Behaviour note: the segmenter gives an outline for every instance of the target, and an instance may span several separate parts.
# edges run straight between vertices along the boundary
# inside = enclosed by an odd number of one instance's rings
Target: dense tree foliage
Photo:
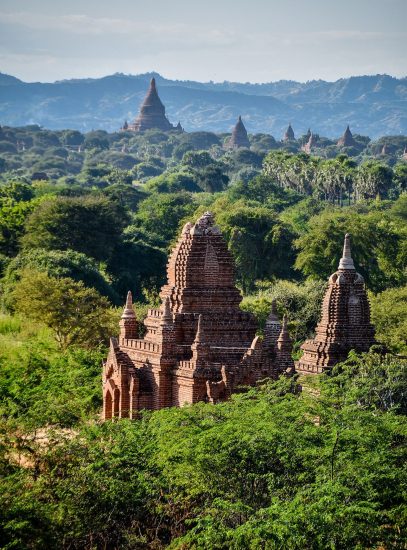
[[[174,549],[342,549],[405,548],[405,503],[407,328],[407,252],[406,137],[396,136],[374,141],[355,135],[355,146],[346,149],[319,135],[311,156],[300,150],[307,136],[284,144],[265,134],[250,136],[251,149],[228,150],[224,146],[229,136],[204,132],[104,132],[50,131],[32,125],[25,128],[0,128],[0,361],[0,546],[9,549],[169,548]],[[140,333],[148,307],[159,307],[158,292],[165,279],[166,259],[184,223],[197,219],[207,210],[212,210],[236,264],[236,281],[243,293],[242,309],[253,312],[262,331],[274,298],[280,315],[286,314],[296,359],[303,340],[314,333],[328,276],[337,269],[345,232],[352,234],[352,256],[366,283],[379,345],[363,356],[353,352],[330,375],[266,381],[217,406],[207,404],[143,413],[140,420],[100,424],[102,358],[106,357],[108,337],[117,334],[119,310],[129,289],[133,292]]]
[[[107,299],[99,295],[95,289],[85,287],[82,281],[77,282],[69,278],[60,278],[50,277],[46,273],[26,269],[21,273],[21,277],[15,287],[13,294],[15,311],[38,322],[42,322],[53,331],[55,338],[62,350],[73,343],[91,347],[103,343],[110,328],[114,331],[111,312],[109,312]]]

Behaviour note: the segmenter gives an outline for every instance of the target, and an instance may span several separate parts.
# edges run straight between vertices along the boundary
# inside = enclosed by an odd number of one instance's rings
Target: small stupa
[[[338,146],[343,147],[347,147],[354,146],[356,143],[354,139],[350,130],[349,125],[347,125],[347,127],[342,137],[338,140],[337,145]]]
[[[250,145],[247,132],[240,115],[236,124],[233,129],[231,137],[227,145],[227,147],[232,149],[244,147],[249,149]]]

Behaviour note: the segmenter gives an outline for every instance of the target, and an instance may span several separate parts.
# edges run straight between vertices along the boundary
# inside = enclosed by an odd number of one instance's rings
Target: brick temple
[[[265,378],[277,378],[280,374],[292,375],[295,371],[291,355],[292,345],[287,329],[286,318],[281,325],[277,316],[274,303],[267,321],[263,339],[256,335],[257,324],[253,315],[240,309],[242,297],[234,282],[234,265],[226,244],[211,214],[207,212],[194,223],[186,223],[177,243],[170,256],[167,267],[167,283],[162,287],[160,295],[162,303],[160,309],[150,309],[144,323],[146,331],[143,338],[138,338],[139,326],[132,305],[132,296],[129,292],[120,323],[120,337],[111,339],[109,354],[103,368],[103,418],[120,417],[135,418],[141,409],[158,409],[203,401],[214,403],[224,400],[243,386],[250,386]]]
[[[356,143],[350,130],[349,125],[348,125],[342,137],[338,140],[337,145],[337,146],[344,147],[348,147],[356,145]]]
[[[237,122],[232,131],[231,137],[227,143],[227,148],[231,149],[242,148],[242,147],[246,148],[250,148],[250,144],[247,132],[241,117],[240,115]]]
[[[140,113],[134,121],[133,123],[128,124],[126,120],[121,130],[127,131],[142,132],[151,129],[159,129],[163,131],[178,130],[182,130],[180,123],[175,127],[170,123],[165,114],[165,108],[158,95],[155,78],[151,78],[150,85],[144,100],[140,108]]]
[[[328,287],[322,304],[321,319],[316,329],[316,335],[314,339],[305,341],[301,348],[304,353],[296,365],[298,371],[306,373],[320,373],[330,369],[337,363],[346,359],[351,348],[364,353],[375,343],[374,329],[370,321],[370,309],[363,277],[356,271],[351,254],[350,235],[346,234],[344,242],[343,254],[340,260],[338,270],[330,276]]]
[[[283,138],[283,142],[295,141],[295,135],[292,127],[290,122],[284,134]]]

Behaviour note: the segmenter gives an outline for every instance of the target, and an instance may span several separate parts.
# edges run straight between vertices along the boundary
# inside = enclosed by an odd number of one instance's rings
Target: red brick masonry
[[[234,270],[233,261],[218,227],[214,223],[212,214],[207,212],[195,223],[187,223],[169,259],[167,270],[168,281],[161,291],[162,304],[160,309],[151,309],[145,321],[146,333],[144,339],[137,338],[137,322],[129,292],[121,320],[119,338],[111,338],[110,351],[103,367],[103,418],[108,419],[114,416],[135,418],[141,409],[157,409],[201,401],[216,402],[226,399],[242,385],[253,385],[260,379],[277,377],[282,374],[292,375],[295,371],[291,355],[292,345],[285,320],[282,327],[276,315],[274,305],[266,325],[264,339],[255,336],[257,327],[254,317],[238,308],[242,298],[234,283]]]

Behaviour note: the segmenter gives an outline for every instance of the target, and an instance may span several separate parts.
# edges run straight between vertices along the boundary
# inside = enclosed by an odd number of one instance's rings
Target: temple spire
[[[337,145],[340,146],[347,146],[347,147],[355,145],[355,140],[354,142],[353,136],[350,130],[349,124],[348,124],[344,133],[342,137],[338,140]]]
[[[200,314],[198,318],[198,325],[197,330],[194,341],[194,344],[199,344],[203,342],[203,331],[202,314]]]
[[[119,324],[120,330],[120,337],[124,339],[136,339],[138,330],[137,323],[136,315],[133,308],[132,294],[131,291],[128,291],[124,308]]]
[[[133,307],[132,295],[131,291],[128,291],[126,299],[125,305],[121,319],[122,318],[136,317]]]
[[[162,315],[162,322],[166,322],[171,321],[173,320],[171,310],[170,304],[170,300],[168,296],[165,299],[163,306]]]
[[[205,336],[203,326],[203,317],[201,313],[198,318],[198,325],[197,330],[194,341],[191,347],[193,361],[195,361],[196,365],[199,366],[205,363],[208,358],[209,354],[209,346],[205,340]]]
[[[175,129],[168,120],[165,114],[165,108],[160,99],[157,90],[155,78],[153,77],[150,82],[149,88],[140,109],[139,115],[137,117],[134,122],[128,125],[128,130],[139,132],[155,128],[164,131],[169,131]]]
[[[339,269],[346,270],[355,269],[354,263],[351,254],[350,238],[350,234],[346,233],[344,240],[343,253],[339,263]]]
[[[292,349],[292,341],[289,335],[287,326],[288,324],[287,317],[288,316],[284,315],[283,320],[281,331],[277,341],[277,344],[278,350],[283,351],[290,353],[291,353]]]
[[[283,137],[283,141],[285,142],[287,141],[291,141],[295,140],[295,135],[292,127],[290,122]]]
[[[242,120],[241,115],[239,115],[237,123],[233,129],[231,137],[227,145],[228,148],[237,148],[241,147],[250,148],[250,143],[248,137],[247,132]]]

